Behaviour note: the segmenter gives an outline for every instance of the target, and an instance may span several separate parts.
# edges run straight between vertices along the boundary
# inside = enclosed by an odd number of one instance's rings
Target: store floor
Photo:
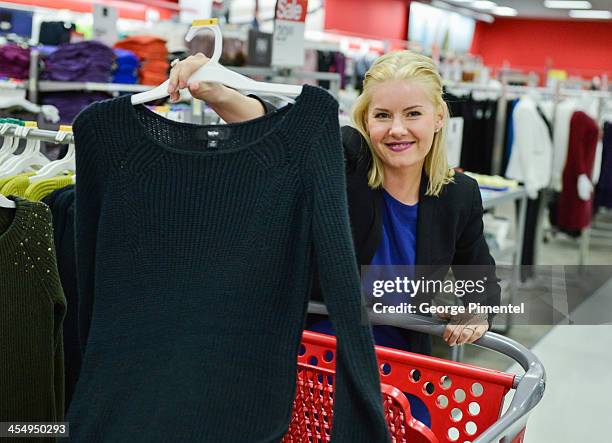
[[[547,376],[546,392],[543,399],[530,416],[525,439],[525,443],[562,443],[612,441],[612,429],[610,425],[610,402],[609,395],[612,390],[611,370],[612,360],[612,239],[591,238],[585,267],[579,267],[579,241],[562,236],[557,236],[538,245],[538,262],[544,265],[563,265],[566,272],[567,293],[583,300],[572,313],[576,325],[513,325],[507,335],[532,350],[544,365]],[[464,348],[463,361],[478,366],[520,374],[525,372],[509,358],[491,351],[469,345]],[[545,288],[547,279],[541,276],[521,287],[520,291],[529,291],[535,296]],[[449,348],[442,340],[434,339],[434,355],[449,359]],[[505,407],[509,405],[512,395],[508,394]],[[546,269],[540,269],[540,274],[546,273]]]
[[[612,380],[610,369],[612,365],[612,325],[559,325],[551,329],[532,349],[544,365],[547,376],[547,381],[545,394],[539,405],[533,410],[528,422],[525,443],[550,443],[599,442],[610,441],[612,434],[610,426],[610,394],[612,390]],[[582,319],[594,318],[600,312],[612,313],[612,280],[575,311],[576,318]],[[513,365],[506,371],[519,374],[524,372],[518,365]],[[508,395],[506,407],[511,399]]]

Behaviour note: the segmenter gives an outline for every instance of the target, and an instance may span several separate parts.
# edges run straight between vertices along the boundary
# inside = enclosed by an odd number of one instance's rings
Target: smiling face
[[[425,158],[431,149],[436,131],[443,127],[444,115],[441,109],[437,109],[422,87],[416,82],[405,80],[388,80],[376,85],[372,91],[371,100],[367,111],[366,128],[373,147],[383,164],[384,168],[403,169],[422,168]]]

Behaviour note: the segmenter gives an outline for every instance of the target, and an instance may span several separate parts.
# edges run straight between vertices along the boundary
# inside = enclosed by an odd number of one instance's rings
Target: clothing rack
[[[64,132],[65,136],[61,142],[58,142],[57,137],[59,133],[64,131],[58,131],[44,130],[36,128],[32,128],[24,135],[17,133],[16,129],[21,126],[14,124],[9,124],[9,128],[4,135],[4,137],[14,137],[21,138],[38,140],[58,144],[58,143],[65,144],[69,144],[74,143],[74,137],[72,133],[65,133]]]
[[[598,110],[597,121],[601,120],[605,108],[605,102],[612,99],[612,91],[595,91],[564,88],[562,83],[558,83],[554,88],[548,87],[516,86],[503,83],[499,85],[492,85],[445,81],[444,85],[449,89],[456,89],[471,92],[479,92],[494,93],[498,100],[497,115],[495,126],[492,165],[493,174],[501,175],[501,168],[504,146],[505,131],[504,130],[507,119],[506,113],[508,100],[514,99],[526,94],[533,93],[543,96],[550,96],[553,102],[553,118],[551,122],[554,128],[555,123],[554,118],[558,104],[564,99],[568,98],[588,96],[598,101]],[[588,251],[589,243],[593,228],[587,228],[583,232],[579,241],[579,266],[585,265],[588,259]],[[543,227],[541,222],[545,209],[545,205],[541,204],[537,220],[536,239],[543,238]]]

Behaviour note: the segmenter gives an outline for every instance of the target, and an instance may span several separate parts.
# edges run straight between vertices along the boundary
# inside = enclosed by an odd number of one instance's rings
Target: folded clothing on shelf
[[[493,176],[491,175],[479,174],[471,172],[466,171],[465,174],[476,180],[482,189],[489,189],[493,190],[500,191],[506,190],[514,188],[518,186],[518,182],[515,180],[507,179],[497,175]]]
[[[138,70],[140,66],[139,58],[132,51],[116,48],[114,49],[115,59],[115,68],[113,71],[113,76],[112,83],[133,84],[138,83]]]
[[[154,36],[132,36],[118,42],[114,46],[115,49],[121,49],[130,51],[138,57],[141,63],[141,67],[139,73],[140,83],[150,85],[156,85],[166,80],[167,78],[169,66],[168,59],[168,53],[165,40]]]
[[[45,68],[42,72],[40,78],[43,80],[64,81],[83,82],[98,82],[105,83],[110,81],[113,64],[115,55],[112,49],[102,43],[95,41],[84,41],[84,42],[65,44],[58,46],[56,50],[44,58]]]
[[[14,44],[8,44],[0,46],[0,77],[5,77],[19,79],[26,79],[29,77],[30,57],[30,50]]]

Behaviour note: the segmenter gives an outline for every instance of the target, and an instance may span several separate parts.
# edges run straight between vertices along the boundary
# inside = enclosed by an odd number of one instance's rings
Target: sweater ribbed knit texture
[[[16,210],[0,208],[0,422],[49,422],[62,421],[64,414],[64,379],[62,325],[66,304],[60,282],[54,253],[50,211],[44,203],[32,202],[16,197],[11,197],[16,203]],[[11,442],[27,442],[54,441],[54,439],[28,438],[7,439]]]
[[[322,291],[338,336],[332,443],[389,442],[382,406],[377,364],[369,325],[362,321],[365,316],[348,220],[343,156],[337,113],[337,103],[326,91],[306,85],[294,104],[248,122],[217,126],[201,126],[169,121],[140,106],[133,107],[128,96],[90,105],[74,122],[77,158],[76,231],[80,326],[85,352],[80,376],[68,414],[73,442],[279,442],[287,431],[295,389],[296,360],[310,290],[314,259],[319,267]],[[216,136],[217,146],[206,142]]]

